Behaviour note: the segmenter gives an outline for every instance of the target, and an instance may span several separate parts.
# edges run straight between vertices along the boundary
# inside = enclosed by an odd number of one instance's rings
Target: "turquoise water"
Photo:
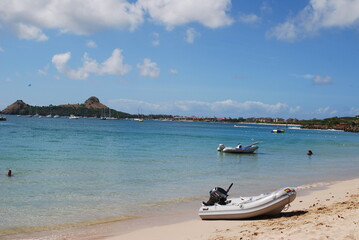
[[[285,128],[285,134],[274,134],[270,132],[275,126],[253,125],[239,125],[219,123],[198,123],[190,122],[113,120],[85,119],[72,120],[65,118],[35,118],[8,116],[8,121],[0,123],[0,234],[11,228],[34,227],[53,226],[97,220],[154,214],[165,211],[175,211],[175,206],[181,203],[197,201],[199,205],[202,200],[207,200],[209,190],[216,186],[226,187],[233,182],[232,197],[238,194],[247,195],[256,194],[287,186],[298,186],[310,183],[346,179],[358,176],[359,166],[359,134],[334,131],[306,130]],[[240,142],[244,145],[260,141],[258,153],[245,155],[218,153],[217,146],[221,143],[227,146],[234,146]],[[6,177],[7,169],[13,170],[14,177]],[[310,158],[305,153],[310,149],[315,153]]]

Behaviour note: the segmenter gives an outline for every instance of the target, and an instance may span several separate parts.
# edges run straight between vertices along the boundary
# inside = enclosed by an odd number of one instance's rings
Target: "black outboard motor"
[[[226,205],[227,195],[228,197],[228,192],[232,186],[234,184],[232,183],[227,190],[227,191],[222,188],[218,187],[216,187],[209,192],[210,193],[210,197],[208,201],[207,202],[203,202],[203,204],[207,206],[211,206],[217,203],[221,205]]]

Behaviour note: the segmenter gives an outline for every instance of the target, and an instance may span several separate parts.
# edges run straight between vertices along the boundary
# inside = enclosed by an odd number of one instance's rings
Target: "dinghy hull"
[[[212,206],[207,206],[203,204],[199,210],[199,215],[202,220],[225,220],[242,219],[246,219],[260,216],[265,215],[276,215],[280,213],[284,208],[287,205],[291,202],[296,198],[296,191],[292,188],[285,188],[269,194],[263,194],[258,196],[252,197],[248,197],[228,199],[226,204],[222,205],[217,203]]]

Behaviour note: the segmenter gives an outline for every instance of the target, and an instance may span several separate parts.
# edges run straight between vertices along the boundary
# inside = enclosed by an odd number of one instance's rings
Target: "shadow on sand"
[[[300,210],[299,211],[285,212],[279,213],[281,214],[273,215],[265,215],[252,218],[246,220],[266,220],[270,219],[285,218],[290,218],[296,216],[304,215],[304,214],[308,213],[308,211],[304,211]]]

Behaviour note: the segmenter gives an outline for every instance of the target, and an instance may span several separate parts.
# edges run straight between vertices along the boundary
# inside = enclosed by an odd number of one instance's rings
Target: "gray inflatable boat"
[[[229,153],[253,153],[260,147],[254,144],[249,145],[244,147],[240,146],[241,147],[226,147],[222,144],[219,144],[218,148],[216,149],[220,152]]]
[[[222,188],[216,187],[210,191],[210,198],[207,202],[203,202],[199,210],[199,215],[202,220],[246,219],[266,215],[274,215],[278,214],[290,203],[296,198],[296,192],[294,188],[290,187],[283,188],[273,192],[249,197],[227,198],[229,190],[233,184],[231,184],[227,191]]]

